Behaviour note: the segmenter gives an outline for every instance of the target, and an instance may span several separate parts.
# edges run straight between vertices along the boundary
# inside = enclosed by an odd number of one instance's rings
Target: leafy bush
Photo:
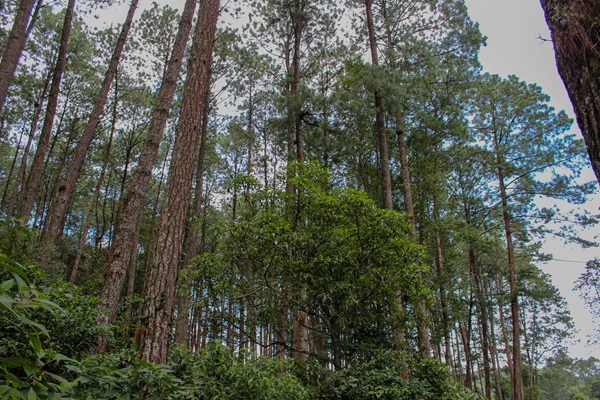
[[[378,356],[368,361],[358,360],[350,363],[346,368],[330,373],[318,390],[317,398],[321,400],[352,400],[356,399],[367,400],[444,400],[473,399],[474,395],[462,387],[452,379],[447,369],[436,360],[402,356],[400,352],[388,351],[381,351]]]
[[[57,304],[53,302],[28,279],[25,267],[0,253],[0,276],[3,280],[0,286],[0,324],[3,328],[0,332],[0,397],[12,399],[62,398],[71,393],[74,383],[62,377],[65,368],[76,361],[50,349],[48,342],[50,335],[46,326],[38,321],[41,313],[51,316],[58,315],[65,312]]]
[[[91,357],[82,362],[76,398],[87,399],[163,399],[236,400],[297,400],[308,399],[306,390],[298,378],[291,374],[286,363],[273,359],[258,358],[247,355],[240,359],[228,348],[214,341],[201,354],[193,355],[177,347],[173,349],[171,360],[168,365],[155,365],[136,358],[134,351],[126,351],[116,354],[107,354]]]

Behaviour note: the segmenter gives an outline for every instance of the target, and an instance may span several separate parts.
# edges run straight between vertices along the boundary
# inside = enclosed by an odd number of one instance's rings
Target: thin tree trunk
[[[19,5],[13,23],[0,64],[0,116],[2,113],[8,93],[9,87],[13,77],[28,36],[27,26],[31,16],[35,0],[22,0]]]
[[[376,129],[377,133],[380,157],[380,165],[382,180],[382,189],[384,209],[393,210],[391,175],[389,165],[389,156],[387,136],[385,126],[384,116],[383,99],[379,89],[378,77],[379,73],[378,68],[379,64],[372,12],[372,8],[373,0],[364,0],[371,57],[373,67],[374,91],[374,99],[376,111]]]
[[[3,191],[2,200],[0,204],[0,211],[6,209],[9,201],[8,196],[9,189],[13,174],[21,148],[24,133],[22,130],[19,136],[19,141],[17,145],[15,153],[6,179],[6,183]],[[31,136],[29,136],[27,140],[32,140]],[[8,210],[5,215],[9,216]]]
[[[108,93],[116,73],[126,41],[139,0],[132,0],[128,12],[127,16],[120,33],[101,87],[95,100],[93,108],[81,138],[76,148],[66,177],[59,189],[58,195],[52,204],[48,226],[44,231],[42,237],[42,242],[48,243],[57,240],[63,229],[67,214],[67,210],[72,199],[73,193],[90,145],[94,137],[95,132],[108,97]]]
[[[149,362],[163,363],[167,361],[169,342],[169,333],[175,295],[175,288],[191,194],[194,166],[199,138],[197,133],[201,128],[201,116],[209,96],[210,76],[216,27],[220,11],[220,0],[204,0],[201,5],[196,27],[184,90],[180,119],[176,131],[176,137],[164,201],[159,224],[154,262],[150,274],[148,289],[146,294],[143,317],[145,322],[142,330],[139,351],[141,357]]]
[[[37,195],[44,170],[44,163],[49,145],[51,133],[58,105],[58,99],[63,72],[65,68],[73,16],[75,4],[75,0],[69,0],[66,10],[61,34],[60,45],[56,63],[53,73],[45,117],[40,136],[28,179],[25,186],[17,214],[17,218],[29,218],[33,209],[35,199]]]
[[[477,267],[474,249],[470,244],[469,253],[469,259],[472,275],[474,279],[477,300],[478,302],[479,318],[481,330],[482,358],[484,374],[485,390],[485,395],[489,400],[491,397],[491,379],[489,353],[488,322],[486,300],[483,294],[479,268]]]
[[[513,372],[512,387],[512,400],[524,400],[522,376],[521,371],[521,353],[520,338],[519,315],[518,295],[516,277],[514,247],[508,207],[506,189],[504,183],[504,176],[502,168],[498,166],[498,174],[500,193],[502,205],[503,217],[506,238],[509,273],[510,303],[511,307],[512,335],[512,364],[511,368]]]
[[[508,334],[506,327],[506,321],[505,323],[504,313],[500,299],[499,298],[497,302],[499,313],[499,320],[501,328],[502,335],[504,343],[506,357],[507,357],[508,368],[511,382],[514,382],[514,369],[512,368],[513,364],[513,358],[511,350],[510,342]]]
[[[148,134],[144,144],[138,165],[135,170],[131,185],[122,202],[122,217],[116,229],[114,245],[111,250],[111,256],[105,267],[106,274],[98,305],[99,310],[109,310],[98,314],[97,324],[111,324],[118,305],[127,267],[133,249],[138,244],[133,242],[139,227],[145,196],[152,177],[152,172],[160,146],[164,131],[175,92],[187,41],[191,30],[196,4],[196,0],[186,0],[170,60],[154,108]],[[96,353],[104,351],[106,344],[100,343],[96,349]],[[150,251],[147,251],[146,261],[150,263]],[[151,242],[149,249],[154,246]]]
[[[577,121],[583,135],[594,172],[600,184],[600,48],[598,44],[600,40],[600,25],[597,20],[600,13],[600,3],[596,0],[540,0],[542,5],[553,42],[557,67],[568,93],[577,117]]]
[[[401,176],[404,200],[405,210],[409,216],[411,229],[411,239],[414,244],[419,244],[418,239],[415,214],[414,209],[412,195],[412,189],[408,164],[407,148],[404,131],[401,129],[397,129],[397,137],[400,157],[401,171]],[[430,346],[428,330],[426,324],[427,309],[422,302],[417,305],[417,324],[418,346],[420,356],[425,357],[430,357]]]
[[[465,354],[465,373],[466,371],[465,377],[464,384],[468,389],[473,389],[473,381],[472,376],[470,342],[468,332],[460,321],[458,323],[461,337]]]
[[[87,239],[89,230],[94,212],[97,206],[98,200],[100,196],[101,189],[109,162],[112,143],[116,129],[117,119],[118,91],[118,84],[115,84],[115,90],[114,101],[110,134],[108,142],[106,146],[102,167],[91,204],[85,220],[84,226],[82,228],[76,255],[69,279],[69,284],[75,284],[79,268],[80,262]]]

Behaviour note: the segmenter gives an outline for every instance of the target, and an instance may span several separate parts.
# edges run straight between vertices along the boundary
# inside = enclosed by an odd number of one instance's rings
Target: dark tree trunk
[[[8,94],[8,90],[13,77],[28,36],[27,26],[31,16],[35,0],[22,0],[19,5],[13,23],[0,64],[0,115],[1,115]]]
[[[139,229],[145,195],[152,177],[152,170],[155,163],[175,92],[185,49],[192,26],[192,22],[196,6],[196,0],[187,0],[184,7],[172,53],[153,111],[152,119],[148,131],[148,135],[144,143],[138,166],[135,169],[131,185],[122,202],[122,216],[116,229],[114,245],[111,250],[111,255],[105,267],[105,272],[104,282],[98,305],[99,310],[107,310],[98,315],[97,324],[111,324],[115,315],[130,259],[133,250],[138,244],[133,242]],[[104,351],[106,344],[103,340],[95,351],[100,352]],[[147,253],[147,261],[151,257]]]
[[[169,171],[169,176],[158,229],[155,256],[150,274],[143,312],[144,323],[140,328],[140,339],[139,352],[141,357],[149,362],[166,363],[168,354],[170,327],[175,296],[175,288],[191,194],[191,190],[203,111],[209,96],[210,77],[213,55],[213,48],[217,22],[220,11],[220,0],[204,0],[201,4],[188,67],[188,73],[184,87],[181,114],[176,130],[176,139]]]
[[[547,23],[550,29],[555,52],[556,63],[560,74],[575,110],[578,124],[581,130],[587,147],[590,160],[597,179],[600,184],[600,33],[600,23],[598,19],[600,12],[600,0],[541,0],[541,4],[544,10]]]
[[[61,36],[59,50],[55,67],[53,72],[46,112],[42,129],[28,179],[22,195],[17,214],[17,218],[29,218],[33,209],[34,203],[44,171],[44,161],[48,152],[51,133],[58,104],[58,99],[63,72],[65,68],[73,16],[75,4],[75,0],[69,0],[66,11]]]
[[[95,132],[108,97],[108,93],[116,73],[131,25],[139,0],[132,0],[128,12],[126,19],[123,25],[110,61],[103,83],[94,102],[94,106],[80,140],[77,145],[65,179],[59,188],[59,192],[52,204],[48,225],[44,231],[42,237],[42,242],[49,242],[57,240],[63,229],[67,214],[67,210],[71,202],[73,193],[90,145],[94,137]]]
[[[389,155],[387,135],[385,127],[383,99],[379,89],[378,79],[379,71],[378,56],[372,12],[372,6],[373,0],[364,0],[371,58],[373,67],[374,88],[374,99],[376,111],[376,130],[378,139],[380,162],[382,181],[383,205],[385,209],[392,210],[393,208],[392,194],[391,175],[389,165]]]

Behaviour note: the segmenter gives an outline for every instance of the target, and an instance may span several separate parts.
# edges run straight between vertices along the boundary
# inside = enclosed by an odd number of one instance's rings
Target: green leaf
[[[34,388],[30,388],[30,389],[27,394],[27,400],[35,400],[39,398],[33,389]]]
[[[1,294],[0,295],[0,304],[1,304],[7,309],[11,311],[12,311],[12,305],[16,303],[16,301],[11,297],[3,293]]]
[[[15,368],[27,366],[33,366],[32,362],[22,357],[6,357],[0,361],[0,363],[8,368]]]
[[[24,316],[20,316],[20,321],[35,328],[42,332],[47,336],[49,336],[49,334],[46,327],[43,325],[39,323],[35,322]]]
[[[11,279],[11,280],[6,281],[2,283],[1,287],[2,291],[6,292],[7,291],[11,289],[14,285],[15,281]]]
[[[30,340],[30,342],[36,353],[39,359],[41,356],[43,356],[42,345],[40,339],[34,334],[29,332],[28,336]]]
[[[22,399],[26,399],[26,397],[19,391],[15,389],[5,385],[0,385],[0,395],[2,395],[4,399],[5,397],[3,396],[12,396],[17,397]]]

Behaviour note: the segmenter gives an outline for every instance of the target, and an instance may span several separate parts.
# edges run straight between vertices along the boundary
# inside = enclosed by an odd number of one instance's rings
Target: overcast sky
[[[504,76],[513,74],[530,83],[537,83],[551,98],[551,104],[558,110],[563,109],[574,119],[573,109],[563,84],[557,72],[552,44],[546,41],[550,36],[539,0],[465,0],[472,19],[479,22],[481,31],[487,38],[487,46],[480,51],[480,61],[486,71]],[[584,250],[574,245],[566,245],[559,240],[548,240],[543,250],[552,254],[556,260],[539,267],[546,272],[551,274],[554,283],[568,301],[578,334],[579,343],[570,346],[571,357],[586,358],[592,355],[600,359],[600,346],[587,346],[587,336],[593,332],[593,319],[577,294],[573,292],[573,283],[584,270],[585,262],[600,255],[598,248]],[[584,206],[590,212],[598,214],[599,206],[598,196]],[[593,172],[589,168],[585,174],[589,181],[594,179]],[[572,130],[579,132],[575,122]]]

